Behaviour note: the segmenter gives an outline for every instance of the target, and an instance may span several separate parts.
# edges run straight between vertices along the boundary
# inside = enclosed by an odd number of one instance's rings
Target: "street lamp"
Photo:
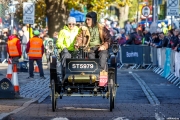
[[[9,12],[11,15],[11,35],[13,32],[14,24],[13,26],[14,22],[14,15],[16,11],[16,7],[15,6],[20,3],[17,1],[11,0],[9,6]]]

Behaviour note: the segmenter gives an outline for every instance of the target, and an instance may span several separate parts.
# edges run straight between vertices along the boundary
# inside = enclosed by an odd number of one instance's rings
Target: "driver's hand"
[[[76,44],[74,44],[75,49],[78,49],[79,47],[77,42]]]
[[[103,45],[99,47],[98,51],[106,50],[105,49],[105,47]]]

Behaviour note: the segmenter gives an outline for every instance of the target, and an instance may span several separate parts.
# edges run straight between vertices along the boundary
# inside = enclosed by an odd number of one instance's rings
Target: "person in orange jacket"
[[[20,59],[22,54],[21,45],[20,40],[17,35],[17,31],[15,30],[13,30],[12,36],[11,34],[8,38],[7,47],[7,51],[9,55],[9,58],[12,58],[12,62],[14,63],[18,63],[18,59]]]
[[[45,79],[42,65],[42,57],[44,53],[44,49],[43,40],[40,38],[39,37],[40,32],[37,30],[36,29],[33,33],[34,35],[35,36],[31,38],[27,44],[26,51],[29,57],[29,77],[27,78],[34,78],[34,73],[33,75],[34,67],[34,62],[35,60],[37,64],[40,72],[40,75],[41,79]]]

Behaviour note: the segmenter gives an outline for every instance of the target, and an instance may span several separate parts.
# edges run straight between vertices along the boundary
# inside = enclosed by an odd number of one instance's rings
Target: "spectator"
[[[10,17],[9,15],[6,15],[3,21],[3,28],[7,28],[10,29],[11,22]]]
[[[157,47],[155,48],[167,47],[168,45],[168,40],[165,36],[163,32],[161,32],[160,34],[159,32],[159,37],[160,41],[158,45],[154,47]]]
[[[148,42],[150,41],[151,33],[149,31],[150,29],[146,27],[144,31],[144,38],[142,40],[142,44],[146,43],[145,42],[145,41]]]
[[[2,35],[0,35],[0,44],[1,58],[1,62],[4,61],[7,57],[7,50],[6,46],[8,39],[8,35],[9,37],[8,33],[8,29],[6,28],[5,27],[2,31]]]
[[[117,40],[119,45],[124,45],[126,41],[125,37],[121,37],[123,36],[120,34],[116,34],[116,36],[115,40]]]
[[[22,44],[23,34],[24,34],[22,30],[18,31],[18,36]]]
[[[152,41],[150,41],[150,45],[154,46],[158,45],[160,41],[157,33],[152,33],[151,37]]]
[[[125,31],[126,30],[122,29],[120,31],[121,36],[124,38],[125,38]]]
[[[132,29],[136,29],[137,27],[137,23],[136,22],[132,22]]]
[[[171,48],[171,42],[173,38],[173,30],[169,30],[167,34],[168,43],[168,47]]]
[[[27,26],[23,26],[23,28],[22,29],[25,36],[27,40],[27,44],[29,41],[29,36],[30,38],[29,33]]]
[[[22,25],[20,23],[17,28],[18,33],[20,31],[22,31]]]
[[[0,16],[0,35],[2,35],[2,31],[3,27],[2,18]]]
[[[125,24],[125,28],[126,34],[130,34],[132,27],[129,21],[128,21],[126,25]]]
[[[142,32],[142,25],[140,23],[137,28],[137,32],[140,33],[138,32]]]
[[[55,45],[58,39],[58,32],[54,32],[53,36],[54,44]]]
[[[127,34],[125,35],[126,41],[124,45],[132,45],[133,43],[132,39],[130,39],[130,35]]]
[[[21,40],[22,46],[22,47],[23,60],[26,60],[27,62],[28,58],[27,54],[26,51],[27,42],[28,44],[27,38],[24,34],[23,31],[19,31],[22,41]]]
[[[171,47],[173,50],[177,45],[179,40],[178,37],[179,33],[180,35],[180,30],[179,29],[175,29],[173,32],[173,36],[171,42],[170,41]]]

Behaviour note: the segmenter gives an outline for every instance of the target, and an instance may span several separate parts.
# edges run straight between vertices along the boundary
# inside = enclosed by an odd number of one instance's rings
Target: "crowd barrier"
[[[134,68],[138,69],[141,65],[148,65],[148,69],[151,64],[151,50],[149,46],[141,45],[131,45],[129,46],[121,46],[120,49],[120,53],[119,51],[120,57],[121,65],[120,69],[121,68],[125,65],[123,64],[136,64],[133,66],[133,70]]]
[[[1,63],[5,63],[8,55],[7,52],[7,45],[1,44],[0,47],[0,61]]]
[[[128,46],[121,46],[119,51],[121,64],[122,64],[120,68],[121,68],[125,65],[123,64],[133,64],[135,65],[131,68],[133,69],[137,69],[142,65],[147,65],[149,66],[145,69],[151,69],[153,66],[153,71],[158,74],[167,79],[174,84],[179,85],[180,85],[180,52],[175,51],[170,48],[158,48],[142,45],[130,45]]]

